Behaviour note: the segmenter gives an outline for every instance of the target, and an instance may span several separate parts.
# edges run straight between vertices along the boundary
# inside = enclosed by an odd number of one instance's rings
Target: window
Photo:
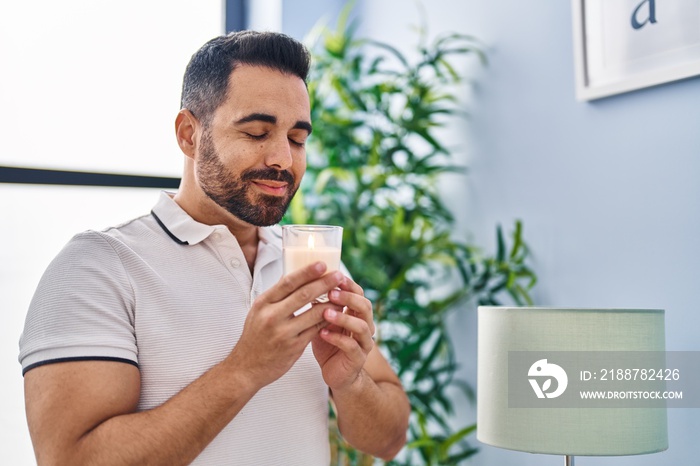
[[[191,54],[209,39],[223,32],[223,2],[219,0],[128,0],[101,2],[90,0],[33,0],[0,3],[0,125],[3,131],[3,146],[0,152],[0,173],[8,166],[169,177],[180,177],[183,157],[174,139],[174,121],[179,105],[182,74]],[[0,435],[9,447],[0,452],[0,464],[35,465],[24,414],[22,380],[17,360],[18,340],[35,286],[48,263],[72,235],[87,228],[100,229],[148,212],[158,198],[158,189],[13,184],[0,182],[0,312],[2,319],[0,326],[0,372],[2,380]]]

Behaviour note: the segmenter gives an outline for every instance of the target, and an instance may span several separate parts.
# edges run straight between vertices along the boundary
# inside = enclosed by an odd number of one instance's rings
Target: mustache
[[[261,180],[281,181],[293,185],[295,184],[295,179],[291,172],[287,170],[279,170],[271,168],[252,169],[247,171],[245,171],[241,176],[242,181]]]

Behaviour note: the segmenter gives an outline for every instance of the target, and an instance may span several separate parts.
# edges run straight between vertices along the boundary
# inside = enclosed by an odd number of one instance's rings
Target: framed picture
[[[690,77],[700,75],[700,0],[572,0],[572,10],[576,84],[576,96],[578,100],[591,100]]]

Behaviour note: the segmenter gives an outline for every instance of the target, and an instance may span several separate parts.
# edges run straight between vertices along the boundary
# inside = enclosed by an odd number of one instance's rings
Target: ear
[[[183,153],[188,157],[193,159],[195,155],[197,129],[199,126],[199,122],[191,112],[186,109],[181,109],[176,118],[175,126],[177,142]]]

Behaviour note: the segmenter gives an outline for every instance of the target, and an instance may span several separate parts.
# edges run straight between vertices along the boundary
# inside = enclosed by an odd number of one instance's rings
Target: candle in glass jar
[[[284,225],[283,230],[283,252],[284,274],[288,274],[319,261],[324,262],[327,268],[327,272],[340,269],[340,263],[342,244],[342,227],[330,225]]]
[[[287,274],[319,261],[326,263],[327,272],[340,269],[341,248],[329,246],[325,244],[321,235],[310,232],[305,245],[284,245],[284,273]]]
[[[329,225],[284,225],[282,231],[284,274],[288,274],[319,261],[326,264],[326,273],[340,268],[340,263],[342,243],[342,227]],[[324,293],[313,301],[315,302],[327,302],[329,297]]]

